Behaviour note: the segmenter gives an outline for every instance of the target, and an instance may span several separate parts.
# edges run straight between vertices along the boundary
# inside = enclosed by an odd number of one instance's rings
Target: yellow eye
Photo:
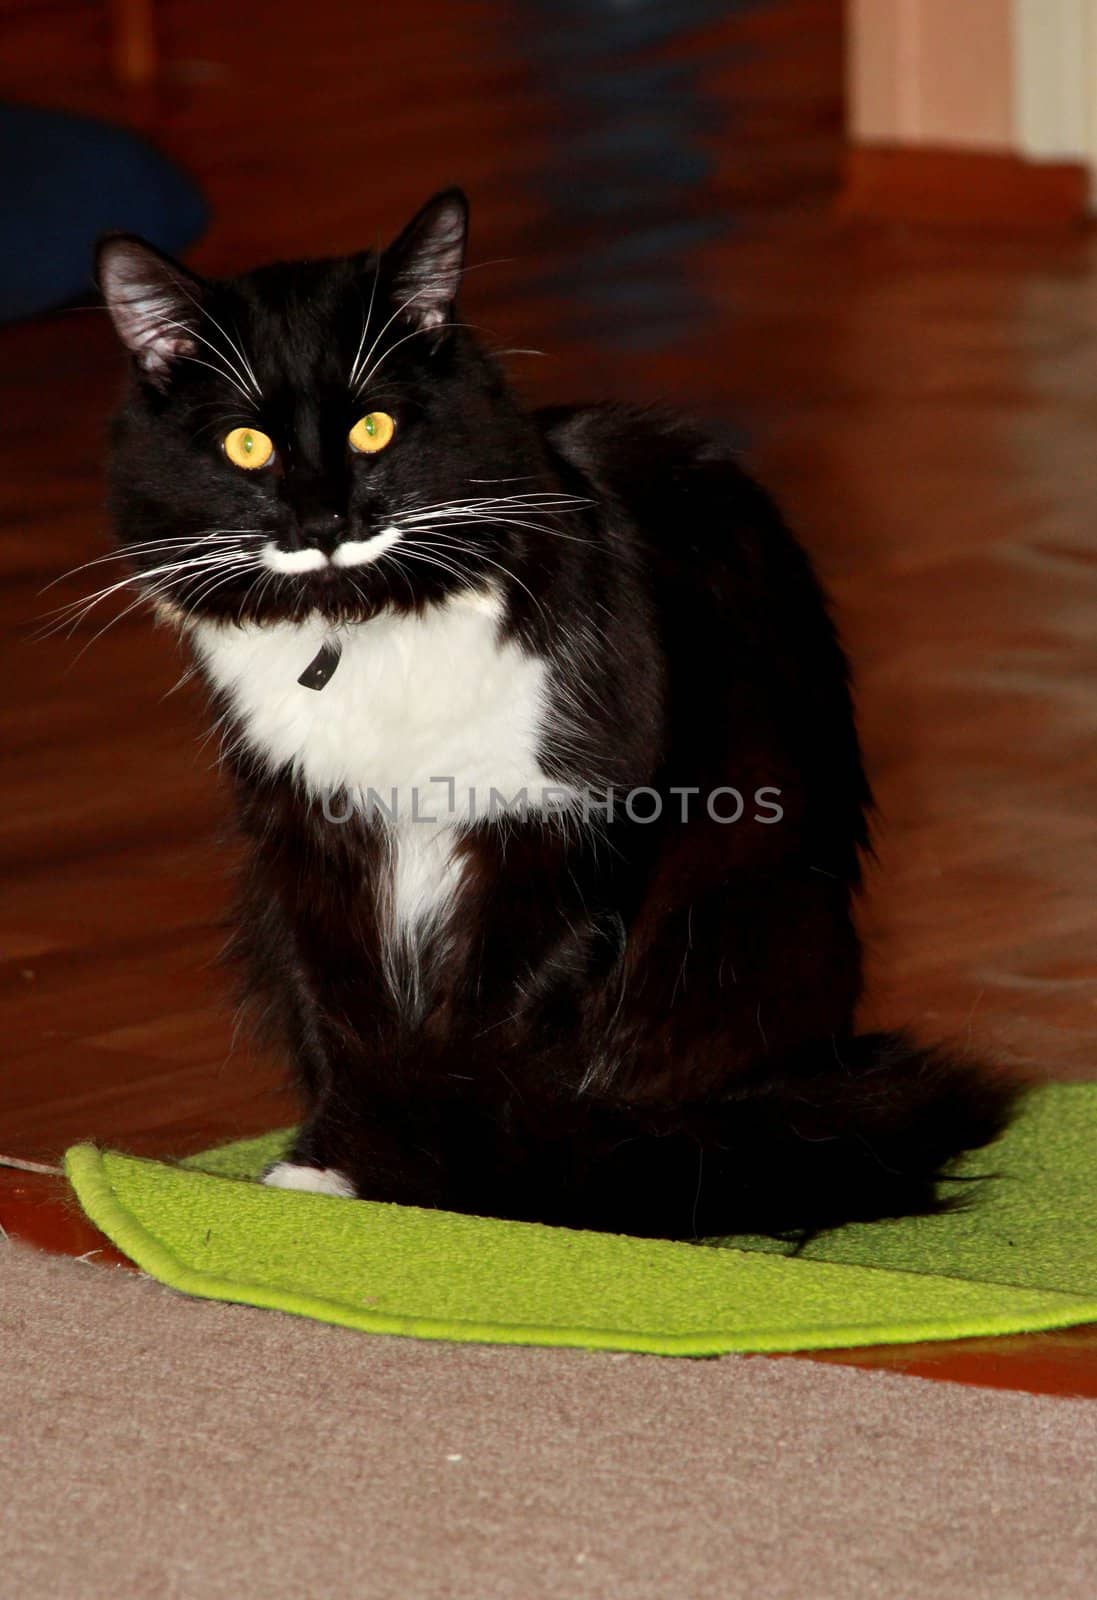
[[[382,412],[373,412],[362,417],[351,430],[348,437],[351,447],[358,453],[375,453],[385,448],[392,440],[395,430],[394,420],[389,414]]]
[[[268,464],[274,455],[273,441],[266,433],[254,428],[239,427],[230,431],[223,440],[223,446],[226,456],[233,465],[245,470],[256,470]]]

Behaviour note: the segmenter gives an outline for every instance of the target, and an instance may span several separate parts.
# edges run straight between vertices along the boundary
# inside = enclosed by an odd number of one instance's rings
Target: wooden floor
[[[873,978],[865,1021],[908,1024],[1054,1078],[1097,1074],[1097,242],[845,229],[833,219],[841,156],[841,0],[621,6],[420,0],[366,12],[336,0],[266,0],[260,22],[218,0],[159,0],[163,78],[152,95],[124,101],[108,85],[105,8],[59,2],[10,8],[0,46],[0,93],[128,118],[199,178],[215,219],[193,260],[216,272],[278,254],[335,252],[383,240],[434,186],[461,180],[473,197],[474,237],[465,311],[500,348],[539,349],[511,363],[532,398],[625,397],[684,405],[733,438],[786,504],[830,584],[856,667],[865,744],[881,804],[878,857],[864,911]],[[103,633],[35,642],[35,619],[83,591],[86,579],[41,587],[106,548],[102,437],[122,367],[103,314],[87,309],[0,331],[0,500],[3,644],[0,695],[5,1070],[0,1085],[0,1152],[51,1164],[69,1141],[88,1137],[170,1154],[289,1120],[278,1068],[237,1039],[218,959],[232,858],[217,838],[226,810],[196,693],[172,690],[183,668],[171,640],[134,612]],[[1084,1332],[869,1354],[854,1358],[1017,1387],[1097,1393],[1097,1339]],[[46,1179],[0,1179],[0,1218],[8,1230],[75,1253],[101,1245]]]

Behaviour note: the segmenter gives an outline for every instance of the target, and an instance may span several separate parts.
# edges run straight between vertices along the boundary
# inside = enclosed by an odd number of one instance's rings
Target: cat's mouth
[[[387,526],[368,539],[346,539],[335,545],[329,554],[315,545],[294,549],[287,549],[272,541],[264,545],[259,556],[260,562],[271,571],[281,575],[310,575],[361,567],[374,564],[402,538],[401,530],[394,526]]]

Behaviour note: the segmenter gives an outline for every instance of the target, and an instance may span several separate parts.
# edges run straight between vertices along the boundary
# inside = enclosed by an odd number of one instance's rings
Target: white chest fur
[[[480,595],[433,608],[421,616],[385,615],[335,633],[319,619],[259,627],[198,623],[192,631],[196,652],[209,681],[228,698],[241,740],[273,769],[288,768],[313,797],[324,799],[337,818],[346,806],[370,810],[389,824],[393,863],[390,910],[393,933],[408,938],[442,915],[459,888],[459,870],[453,849],[456,830],[500,807],[495,796],[527,795],[531,811],[559,804],[559,792],[541,769],[537,754],[547,715],[547,663],[500,639],[501,604],[496,596]],[[296,681],[327,640],[341,644],[342,656],[330,681],[318,692]]]

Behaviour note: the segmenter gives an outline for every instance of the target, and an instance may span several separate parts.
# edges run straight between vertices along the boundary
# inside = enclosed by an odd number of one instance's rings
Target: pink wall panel
[[[953,145],[967,148],[1008,150],[1013,147],[1013,58],[1011,0],[848,0],[851,136],[860,142]]]

